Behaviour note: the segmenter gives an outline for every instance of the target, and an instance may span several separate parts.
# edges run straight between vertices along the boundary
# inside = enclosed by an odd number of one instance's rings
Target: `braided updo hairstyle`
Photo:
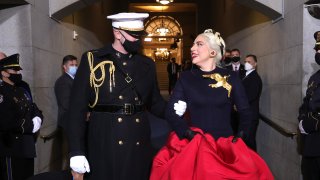
[[[215,58],[216,62],[221,60],[225,52],[225,43],[221,36],[219,32],[215,32],[215,31],[211,29],[207,29],[201,34],[199,35],[204,36],[208,43],[210,48],[216,51],[217,55]]]

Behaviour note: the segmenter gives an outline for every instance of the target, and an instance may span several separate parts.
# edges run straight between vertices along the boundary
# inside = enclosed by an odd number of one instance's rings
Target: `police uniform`
[[[249,128],[253,118],[244,89],[238,76],[236,73],[226,69],[216,67],[213,71],[207,72],[202,71],[199,69],[193,69],[190,71],[183,72],[178,80],[173,93],[169,101],[165,116],[177,134],[181,139],[186,137],[186,133],[190,126],[202,129],[206,133],[210,133],[216,140],[220,137],[228,137],[234,134],[230,122],[232,109],[234,104],[236,105],[240,117],[239,128],[239,132],[243,132],[243,137],[247,138],[249,134]],[[174,106],[179,100],[185,101],[187,104],[187,108],[190,118],[190,122],[183,120],[175,113]]]
[[[37,108],[30,98],[25,92],[23,88],[12,85],[2,81],[0,87],[0,112],[1,116],[0,121],[0,179],[5,179],[24,180],[28,177],[32,176],[34,172],[34,157],[36,156],[35,147],[35,141],[33,132],[33,123],[32,119],[36,116],[42,116]],[[21,70],[19,63],[19,55],[15,54],[0,61],[0,70],[9,69]]]
[[[299,110],[299,117],[298,117],[300,129],[306,132],[301,134],[302,162],[302,173],[305,179],[319,179],[320,177],[320,130],[319,132],[320,126],[320,70],[313,74],[310,78],[308,82],[308,87],[306,93],[306,97],[305,97],[301,106]]]
[[[89,161],[90,171],[87,178],[93,180],[107,179],[114,180],[147,180],[149,177],[149,172],[152,160],[150,138],[150,126],[147,114],[147,110],[160,117],[164,115],[165,102],[160,94],[157,83],[155,64],[150,58],[137,54],[123,54],[117,51],[109,43],[106,47],[84,53],[74,81],[70,103],[69,113],[68,130],[69,148],[71,157],[78,155],[85,155]],[[88,105],[91,110],[90,118],[88,123],[87,140],[86,145],[86,122],[85,122]]]

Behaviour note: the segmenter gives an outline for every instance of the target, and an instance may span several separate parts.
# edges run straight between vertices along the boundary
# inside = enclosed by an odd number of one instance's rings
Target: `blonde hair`
[[[225,53],[225,43],[221,36],[219,32],[215,32],[215,31],[211,29],[207,29],[201,34],[200,35],[204,37],[205,37],[206,41],[208,42],[209,46],[211,49],[216,51],[217,55],[215,58],[216,62],[217,61],[221,60],[223,56]]]

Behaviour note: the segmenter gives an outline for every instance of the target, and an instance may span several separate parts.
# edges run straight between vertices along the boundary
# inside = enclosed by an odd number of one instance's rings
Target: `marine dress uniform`
[[[90,172],[87,177],[89,180],[101,180],[105,179],[112,180],[148,180],[152,160],[150,136],[150,126],[147,113],[148,111],[160,117],[164,116],[164,112],[166,103],[160,94],[156,78],[156,71],[154,62],[150,58],[137,54],[123,54],[117,51],[109,44],[104,48],[84,53],[74,81],[69,110],[69,123],[68,127],[69,147],[71,157],[79,155],[85,155],[88,160],[90,167]],[[88,123],[88,130],[86,135],[86,116],[88,109],[88,104],[91,110],[91,114]]]
[[[243,87],[240,78],[236,73],[229,70],[216,67],[213,71],[207,72],[202,71],[199,69],[194,69],[182,73],[175,87],[175,89],[168,103],[166,114],[166,118],[173,128],[179,137],[181,139],[186,137],[186,133],[190,126],[202,129],[206,133],[210,133],[216,140],[220,137],[228,137],[233,135],[230,119],[231,119],[231,113],[234,103],[236,106],[240,117],[239,132],[243,132],[242,134],[245,139],[248,138],[250,125],[253,119],[252,113]],[[188,123],[176,114],[173,108],[175,103],[176,103],[180,100],[187,102],[187,110],[190,116],[190,122]]]
[[[35,147],[35,140],[33,131],[34,127],[32,119],[36,116],[43,118],[40,111],[32,101],[23,88],[12,85],[4,81],[2,81],[0,85],[0,116],[1,114],[0,123],[0,179],[11,180],[24,180],[34,174],[34,157],[36,156]],[[0,61],[0,70],[9,69],[21,70],[18,60],[18,55],[14,55]]]

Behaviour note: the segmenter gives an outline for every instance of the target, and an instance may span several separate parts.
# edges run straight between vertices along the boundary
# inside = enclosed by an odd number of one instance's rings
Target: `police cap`
[[[144,27],[143,20],[148,17],[149,17],[149,14],[147,13],[120,13],[116,14],[107,16],[107,19],[111,19],[112,21],[112,26],[115,28],[126,31],[126,32],[135,37],[138,37],[142,35],[146,35],[148,34],[144,31]]]
[[[22,70],[22,69],[19,64],[19,54],[14,54],[12,55],[7,57],[0,60],[0,69],[2,70],[6,69],[10,69],[17,70],[17,71]]]

